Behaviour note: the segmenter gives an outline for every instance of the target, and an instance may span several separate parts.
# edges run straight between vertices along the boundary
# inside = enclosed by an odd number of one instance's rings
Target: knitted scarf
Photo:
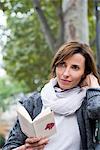
[[[56,92],[55,89],[55,85],[57,85],[57,80],[56,78],[52,78],[42,89],[41,92],[41,96],[43,104],[43,106],[44,108],[49,107],[51,108],[51,110],[58,114],[66,116],[70,115],[74,113],[75,113],[75,111],[79,109],[83,101],[85,96],[86,96],[86,89],[78,87],[75,87],[71,89],[63,91],[60,90],[60,92]]]

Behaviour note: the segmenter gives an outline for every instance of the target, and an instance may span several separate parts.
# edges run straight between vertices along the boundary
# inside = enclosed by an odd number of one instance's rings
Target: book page
[[[35,136],[39,137],[43,136],[42,137],[46,136],[48,137],[56,133],[56,127],[54,118],[54,114],[53,113],[50,109],[51,108],[48,108],[44,110],[32,121],[32,120],[26,109],[20,104],[18,104],[17,108],[17,112],[19,120],[19,121],[21,128],[22,132],[29,137],[33,137]]]
[[[19,103],[17,106],[17,111],[18,117],[22,132],[29,137],[34,137],[36,135],[35,132],[34,127],[32,123],[32,120],[30,116],[27,111],[23,105]]]
[[[29,114],[25,108],[22,104],[18,103],[17,106],[17,113],[28,120],[31,124],[32,120]]]
[[[36,136],[39,137],[46,137],[44,136],[49,137],[56,133],[56,126],[54,118],[54,116],[53,112],[50,112],[50,113],[40,118],[37,119],[39,120],[36,120],[33,122],[35,130]]]
[[[29,137],[35,137],[36,135],[35,131],[34,126],[32,123],[31,121],[31,123],[24,117],[18,114],[18,116],[21,128],[22,132]]]
[[[50,107],[48,107],[42,111],[39,115],[34,118],[33,122],[34,122],[40,118],[41,118],[51,113],[51,111]]]

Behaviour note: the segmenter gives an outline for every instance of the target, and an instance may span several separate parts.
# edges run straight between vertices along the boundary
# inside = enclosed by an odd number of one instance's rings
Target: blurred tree
[[[88,22],[87,11],[88,13],[87,4],[87,0],[77,0],[79,1],[71,0],[51,0],[51,2],[55,8],[55,12],[56,12],[58,18],[57,21],[59,21],[59,26],[58,30],[61,31],[57,35],[58,38],[52,36],[52,31],[50,26],[47,20],[51,19],[49,16],[49,19],[48,18],[46,17],[44,9],[42,8],[42,4],[40,0],[33,0],[33,4],[36,11],[38,13],[38,17],[40,21],[41,27],[44,34],[46,40],[50,48],[54,51],[54,49],[63,43],[63,42],[73,40],[80,40],[87,43],[89,42],[88,35]]]
[[[11,96],[15,96],[13,95],[20,93],[20,91],[23,92],[23,91],[27,91],[27,88],[23,86],[23,83],[18,84],[15,80],[13,83],[9,80],[6,78],[8,77],[4,78],[0,78],[0,109],[2,109],[4,111],[8,105],[10,102],[11,104],[11,99],[12,101]]]
[[[20,10],[20,12],[19,13],[19,8],[20,2],[18,1],[19,4],[17,8],[17,3],[13,2],[15,3],[12,2],[12,9],[7,8],[7,10],[5,7],[5,13],[8,14],[7,22],[8,26],[8,29],[10,29],[10,35],[8,36],[7,43],[4,48],[3,51],[4,58],[5,62],[4,67],[7,71],[7,73],[15,79],[19,81],[19,84],[23,79],[24,85],[24,86],[28,87],[28,91],[31,91],[37,88],[39,90],[45,81],[44,82],[44,78],[46,81],[48,78],[50,62],[52,55],[51,51],[50,51],[48,46],[45,42],[44,38],[40,30],[40,28],[36,14],[35,14],[33,9],[30,8],[29,10],[26,9],[27,3],[27,1],[25,6],[23,5],[21,6],[25,7]],[[24,13],[23,10],[23,9],[25,9]],[[16,10],[15,8],[16,5]]]
[[[7,16],[7,29],[10,33],[7,39],[7,43],[3,49],[4,63],[4,67],[9,75],[15,80],[19,82],[23,81],[24,86],[27,87],[27,91],[31,91],[36,89],[40,90],[42,86],[48,79],[48,75],[50,71],[50,65],[51,59],[55,51],[59,45],[66,41],[73,39],[79,39],[84,40],[88,42],[87,11],[87,0],[73,1],[75,0],[44,0],[42,1],[38,0],[34,0],[30,1],[24,0],[18,1],[20,0],[4,0],[0,2],[1,8]],[[90,31],[92,39],[93,25]],[[93,9],[89,1],[89,9]],[[91,23],[93,18],[89,16],[89,21],[90,19]],[[38,15],[34,12],[37,11]],[[6,35],[6,29],[5,32]]]
[[[88,27],[88,0],[63,0],[63,10],[64,16],[63,14],[64,18],[64,27],[65,31],[64,34],[65,32],[64,38],[65,36],[65,41],[72,40],[77,40],[87,43],[89,43]]]
[[[96,35],[96,22],[95,13],[94,0],[91,2],[91,0],[88,0],[88,6],[89,10],[88,8],[88,13],[89,27],[89,38],[90,44],[92,47],[95,43]]]

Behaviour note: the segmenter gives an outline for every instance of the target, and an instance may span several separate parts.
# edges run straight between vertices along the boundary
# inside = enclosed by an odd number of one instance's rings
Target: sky
[[[3,63],[2,59],[2,55],[1,50],[2,48],[0,44],[0,77],[4,76],[5,74],[5,70],[1,68],[2,63]],[[0,26],[2,25],[6,26],[6,18],[1,10],[0,11]],[[0,28],[0,34],[2,34],[2,29]],[[3,40],[3,39],[2,38],[2,40]],[[5,39],[4,38],[4,40],[5,40]]]

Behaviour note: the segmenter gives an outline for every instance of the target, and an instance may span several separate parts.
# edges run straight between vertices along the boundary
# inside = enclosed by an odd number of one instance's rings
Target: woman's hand
[[[92,74],[88,74],[84,80],[81,84],[81,87],[93,88],[97,88],[100,87],[98,81],[98,79]]]
[[[44,138],[30,137],[32,138],[27,138],[25,142],[25,147],[26,149],[24,150],[43,150],[46,144],[48,144],[48,138]]]
[[[47,138],[43,138],[31,137],[32,138],[28,138],[25,140],[25,144],[21,146],[14,149],[12,150],[43,150],[46,144],[48,144],[48,139]]]

